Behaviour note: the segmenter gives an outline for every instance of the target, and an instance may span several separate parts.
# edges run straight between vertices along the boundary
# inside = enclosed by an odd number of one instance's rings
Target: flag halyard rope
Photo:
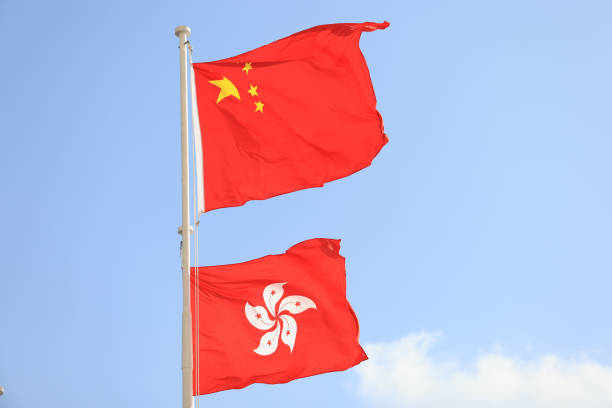
[[[199,286],[198,268],[199,262],[198,258],[199,252],[199,227],[200,223],[198,219],[199,213],[197,188],[198,184],[198,174],[196,166],[196,148],[199,144],[196,143],[196,118],[193,116],[198,114],[192,108],[192,149],[193,195],[194,204],[193,208],[194,238],[194,285],[194,317],[195,323],[194,332],[196,333],[195,340],[195,368],[195,407],[199,408],[199,356],[200,352],[199,341]],[[187,40],[186,45],[189,51],[189,64],[191,68],[190,72],[191,76],[191,102],[193,107],[195,97],[193,83],[193,77],[194,73],[193,68],[192,54],[193,50],[191,44]]]

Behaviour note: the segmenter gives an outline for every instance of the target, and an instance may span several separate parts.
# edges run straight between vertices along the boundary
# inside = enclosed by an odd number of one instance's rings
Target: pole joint
[[[189,225],[188,230],[190,234],[193,234],[194,232],[194,227],[191,225]],[[182,225],[178,227],[178,234],[181,235],[182,235],[183,228]]]

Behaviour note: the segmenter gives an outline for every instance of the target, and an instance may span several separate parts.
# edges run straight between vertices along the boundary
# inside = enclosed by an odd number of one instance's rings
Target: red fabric
[[[314,27],[237,56],[217,61],[193,64],[202,137],[205,211],[241,205],[250,200],[259,200],[310,187],[319,187],[327,182],[347,176],[368,166],[388,140],[384,132],[382,119],[376,108],[376,100],[367,65],[359,47],[361,32],[387,28],[386,23],[334,24]],[[217,102],[221,88],[208,81],[221,80],[225,77],[234,84],[240,97],[228,96]],[[250,95],[251,85],[257,86],[257,96]],[[264,104],[261,111],[256,111],[258,101]],[[244,69],[247,62],[252,69]]]
[[[269,256],[238,264],[191,268],[191,302],[193,317],[194,379],[194,395],[202,395],[228,389],[241,388],[253,383],[283,383],[299,378],[327,372],[345,370],[368,358],[358,342],[359,328],[357,319],[346,297],[346,281],[344,259],[339,253],[340,241],[329,239],[312,239],[293,246],[283,254]],[[264,340],[279,327],[285,334],[289,328],[287,315],[295,321],[293,349],[280,337],[274,350]],[[275,326],[265,329],[256,327],[249,321],[248,312],[252,319],[267,317]],[[276,302],[266,303],[266,299],[273,300],[269,287],[276,290]],[[256,352],[262,344],[267,355],[261,355]],[[198,292],[195,291],[196,268],[198,275]],[[199,311],[199,325],[195,314],[196,304]],[[268,312],[270,304],[274,314]]]

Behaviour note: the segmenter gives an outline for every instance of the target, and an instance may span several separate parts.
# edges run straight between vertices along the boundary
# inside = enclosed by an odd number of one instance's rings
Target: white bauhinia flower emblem
[[[293,349],[297,332],[297,324],[294,318],[287,313],[298,314],[308,309],[316,309],[316,305],[311,299],[304,296],[288,296],[281,301],[277,313],[276,310],[276,305],[283,295],[285,283],[276,283],[266,286],[263,292],[263,297],[266,308],[262,306],[253,306],[246,302],[245,307],[245,314],[249,322],[258,329],[263,330],[268,330],[274,327],[274,329],[264,334],[261,338],[259,346],[252,351],[261,355],[269,355],[275,352],[277,348],[279,336],[284,343],[289,346],[291,353]]]

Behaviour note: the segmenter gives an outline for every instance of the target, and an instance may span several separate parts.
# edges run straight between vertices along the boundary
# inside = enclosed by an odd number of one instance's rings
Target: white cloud
[[[389,343],[369,344],[365,348],[370,359],[357,367],[356,371],[359,377],[358,392],[377,407],[443,408],[451,407],[488,408],[568,408],[612,408],[612,367],[602,365],[584,356],[576,359],[563,359],[553,355],[545,355],[528,360],[510,357],[495,349],[481,356],[467,366],[451,361],[436,361],[430,354],[430,349],[439,336],[423,332],[418,334],[409,335],[397,341]]]

